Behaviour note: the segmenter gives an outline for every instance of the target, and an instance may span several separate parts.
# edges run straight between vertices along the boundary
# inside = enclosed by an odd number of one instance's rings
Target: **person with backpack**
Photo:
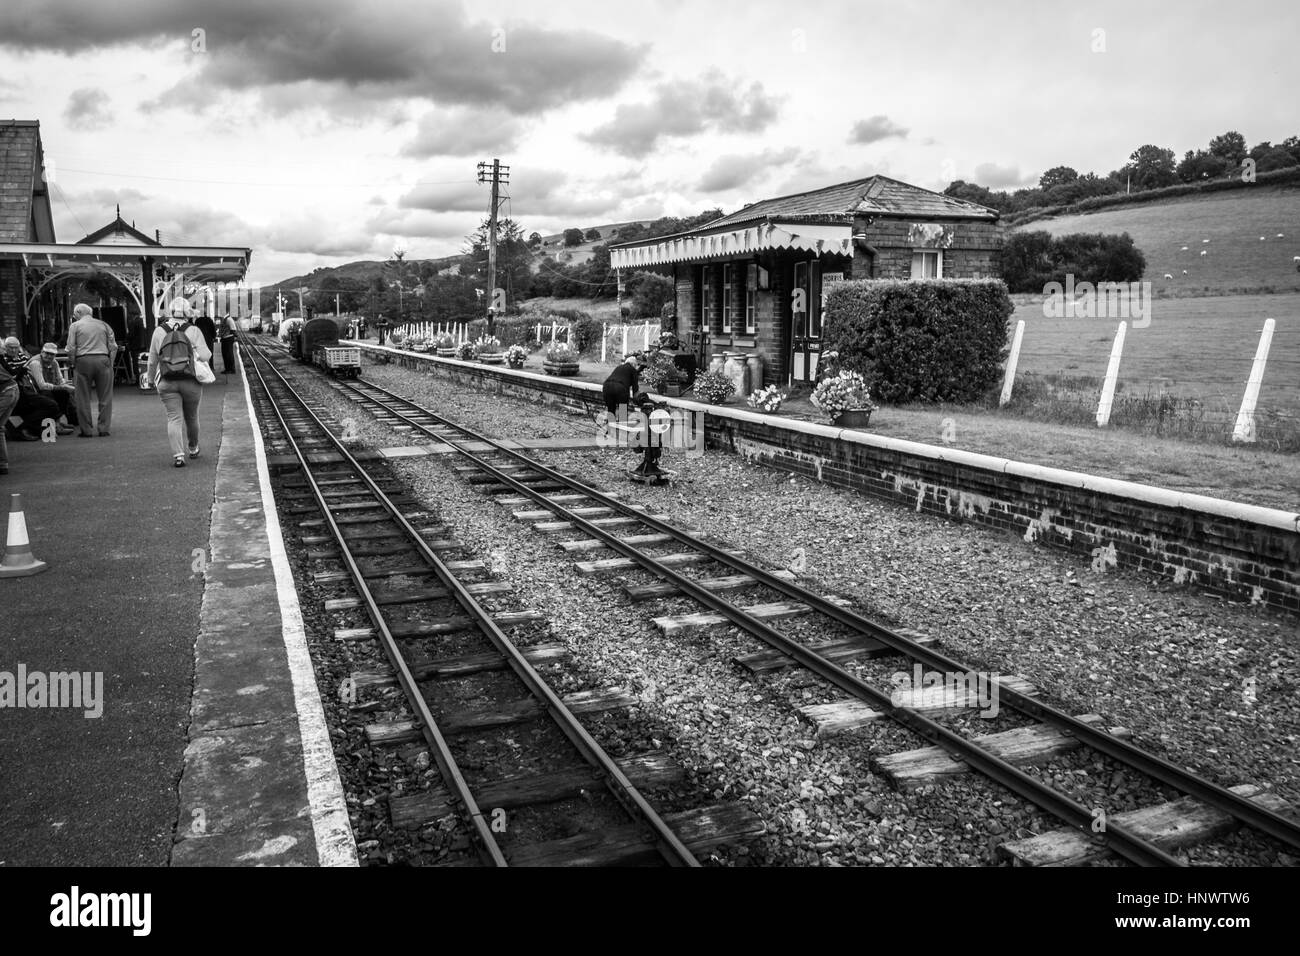
[[[191,459],[200,457],[198,416],[202,393],[196,362],[211,362],[212,355],[199,328],[187,319],[191,308],[184,298],[176,298],[171,304],[172,317],[155,328],[149,349],[146,379],[154,382],[167,414],[167,429],[175,468],[184,467],[186,451]]]

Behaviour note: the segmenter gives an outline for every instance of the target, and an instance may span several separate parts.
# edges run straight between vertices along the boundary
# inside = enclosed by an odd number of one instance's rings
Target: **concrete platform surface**
[[[22,492],[32,549],[50,568],[35,576],[0,581],[0,865],[355,864],[355,854],[324,724],[277,523],[266,521],[265,458],[251,424],[242,379],[205,386],[200,414],[201,458],[173,468],[162,406],[156,394],[120,386],[116,392],[112,436],[92,439],[61,437],[54,443],[10,443],[10,475],[0,477],[5,522],[10,492]],[[19,673],[27,675],[26,703],[39,703],[31,688],[45,675],[75,672],[85,679],[73,702],[48,696],[45,707],[16,707],[12,691]]]

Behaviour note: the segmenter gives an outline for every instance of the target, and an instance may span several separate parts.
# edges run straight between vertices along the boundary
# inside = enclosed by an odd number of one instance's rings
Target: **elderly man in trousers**
[[[92,428],[97,427],[91,413],[90,399],[92,389],[96,392],[98,400],[98,434],[102,437],[110,435],[113,389],[113,364],[118,348],[112,329],[107,323],[95,317],[89,305],[78,303],[73,310],[74,321],[69,328],[66,350],[74,371],[76,413],[80,430],[79,437],[93,437]]]

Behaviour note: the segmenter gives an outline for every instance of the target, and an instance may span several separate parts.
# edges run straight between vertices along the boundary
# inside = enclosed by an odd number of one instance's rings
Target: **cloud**
[[[708,193],[719,192],[736,188],[748,183],[761,173],[769,172],[788,163],[798,155],[798,150],[792,147],[780,151],[768,150],[755,154],[732,154],[721,156],[706,170],[698,185],[699,190]]]
[[[628,177],[611,177],[603,182],[574,185],[565,171],[530,166],[513,172],[507,190],[510,200],[510,215],[517,220],[547,216],[568,217],[587,217],[606,213],[617,208],[627,196],[641,192],[641,186]],[[452,212],[473,212],[481,217],[486,217],[490,200],[489,186],[471,181],[444,184],[432,183],[415,187],[399,198],[397,205],[401,208],[439,213]]]
[[[504,152],[515,149],[525,126],[517,117],[500,110],[474,110],[458,108],[433,110],[420,117],[414,139],[406,144],[401,151],[403,155],[424,158],[439,156],[465,156],[488,151]]]
[[[92,88],[80,88],[71,93],[63,114],[64,121],[73,129],[84,131],[92,131],[104,128],[112,122],[113,117],[108,108],[109,97],[103,90]]]
[[[446,215],[423,210],[397,209],[388,208],[379,212],[367,221],[366,228],[372,232],[392,236],[437,240],[460,239],[470,234],[478,224],[478,220],[462,214]]]
[[[908,135],[909,130],[895,123],[882,113],[854,123],[847,142],[858,144],[869,144],[893,137],[904,138]]]
[[[415,97],[456,106],[496,106],[521,116],[571,103],[604,97],[620,88],[641,64],[649,50],[585,30],[546,29],[523,22],[506,23],[499,35],[488,21],[473,21],[454,0],[429,0],[415,5],[392,0],[340,0],[325,9],[319,0],[216,0],[167,3],[61,4],[7,0],[0,8],[0,49],[69,53],[134,45],[175,47],[194,62],[194,71],[176,87],[163,93],[154,105],[212,107],[220,90],[266,91],[303,84],[321,83],[328,97],[310,102],[294,97],[299,106],[329,106],[332,97],[392,98]],[[192,37],[196,29],[205,30],[203,52],[193,52]]]
[[[810,155],[798,161],[790,175],[778,186],[774,196],[790,195],[865,178],[875,175],[891,175],[889,162],[828,165],[815,155]]]
[[[275,225],[266,232],[261,244],[277,252],[329,256],[346,256],[357,257],[372,252],[376,238],[373,232],[358,225],[350,228],[342,227],[334,220],[317,213],[312,213],[294,218],[277,219]]]
[[[992,162],[976,165],[974,173],[974,181],[980,185],[993,189],[1010,187],[1016,188],[1037,183],[1036,177],[1022,175],[1017,165],[1001,166]]]
[[[729,80],[714,68],[699,79],[677,79],[659,84],[648,102],[618,105],[613,119],[583,136],[587,141],[630,157],[638,157],[651,152],[662,137],[687,137],[707,131],[728,132],[758,132],[768,127],[776,117],[780,100],[766,93],[761,83],[755,82],[741,90],[739,81]]]

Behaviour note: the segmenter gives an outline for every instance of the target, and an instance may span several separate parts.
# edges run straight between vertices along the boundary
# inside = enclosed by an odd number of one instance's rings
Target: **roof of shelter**
[[[101,228],[79,240],[77,244],[85,244],[162,245],[159,241],[135,228],[133,223],[128,225],[122,218],[119,204],[115,219]]]

